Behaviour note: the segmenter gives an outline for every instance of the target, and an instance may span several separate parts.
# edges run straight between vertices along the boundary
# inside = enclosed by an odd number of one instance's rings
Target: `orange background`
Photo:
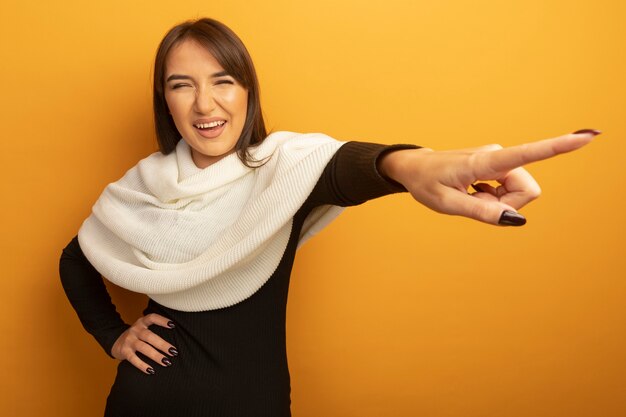
[[[565,417],[626,415],[625,200],[626,5],[621,1],[530,0],[506,2],[471,0],[361,2],[357,1],[191,1],[23,2],[4,0],[0,4],[1,141],[2,272],[0,312],[4,329],[1,345],[0,416],[100,416],[117,366],[84,331],[64,295],[57,275],[61,250],[76,233],[102,188],[156,148],[151,118],[150,78],[153,53],[166,30],[183,19],[209,15],[231,26],[248,46],[258,68],[267,123],[273,130],[320,131],[340,139],[387,143],[408,142],[446,150],[492,143],[513,145],[589,127],[606,132],[584,150],[528,167],[543,187],[543,197],[522,211],[530,222],[523,228],[498,228],[430,212],[405,194],[378,199],[350,210],[300,251],[293,275],[288,310],[288,344],[294,416]],[[129,322],[135,321],[146,299],[112,287],[112,295]]]

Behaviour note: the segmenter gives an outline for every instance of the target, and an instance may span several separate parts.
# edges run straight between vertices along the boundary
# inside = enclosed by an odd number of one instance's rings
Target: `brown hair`
[[[245,46],[238,36],[230,28],[215,20],[208,17],[184,22],[175,26],[165,35],[158,48],[155,60],[154,73],[153,96],[154,119],[156,134],[160,150],[164,154],[169,154],[174,150],[181,137],[168,110],[164,92],[164,79],[166,67],[166,57],[171,49],[184,40],[191,39],[203,46],[213,55],[220,65],[248,91],[247,114],[241,135],[236,143],[235,148],[240,159],[246,166],[251,167],[254,161],[248,151],[249,146],[259,145],[265,138],[267,133],[261,110],[259,86],[258,81],[252,60]]]

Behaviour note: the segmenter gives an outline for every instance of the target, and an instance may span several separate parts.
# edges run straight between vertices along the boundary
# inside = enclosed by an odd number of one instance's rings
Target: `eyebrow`
[[[166,79],[166,83],[167,82],[175,80],[189,80],[193,78],[187,75],[176,74],[172,74]],[[227,71],[221,71],[211,75],[212,78],[215,78],[229,75]]]

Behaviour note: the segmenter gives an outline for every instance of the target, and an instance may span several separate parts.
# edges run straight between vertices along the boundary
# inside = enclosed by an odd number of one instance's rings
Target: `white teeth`
[[[194,126],[197,128],[203,129],[210,128],[223,125],[226,122],[222,120],[219,121],[214,121],[209,123],[205,123],[195,124]]]

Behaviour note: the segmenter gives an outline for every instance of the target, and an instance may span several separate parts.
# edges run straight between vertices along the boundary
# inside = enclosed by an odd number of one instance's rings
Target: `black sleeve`
[[[416,149],[420,146],[412,145],[386,145],[355,141],[346,143],[338,149],[327,165],[313,190],[304,205],[310,208],[320,205],[327,204],[346,207],[361,204],[368,200],[394,193],[407,191],[401,184],[381,176],[377,169],[378,158],[386,152],[403,149]]]
[[[120,335],[130,326],[123,321],[112,302],[101,275],[89,262],[80,248],[77,236],[63,249],[60,260],[59,269],[62,285],[69,300],[76,312],[83,326],[97,341],[109,356],[111,356],[111,348]]]

